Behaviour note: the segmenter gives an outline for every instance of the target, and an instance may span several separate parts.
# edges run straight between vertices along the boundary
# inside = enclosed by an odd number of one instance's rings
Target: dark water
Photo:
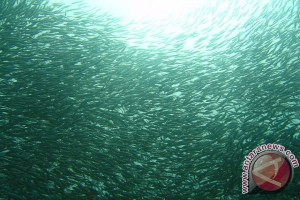
[[[238,8],[237,1],[232,1],[226,9],[219,13],[210,8],[191,13],[188,21],[177,21],[170,25],[161,24],[175,29],[168,29],[149,22],[141,22],[139,29],[133,23],[121,24],[119,19],[91,8],[90,12],[81,11],[88,8],[78,1],[71,7],[56,4],[52,8],[42,1],[2,0],[0,4],[0,177],[0,199],[186,199],[299,199],[300,172],[296,168],[293,181],[282,193],[262,195],[241,195],[241,175],[244,158],[253,148],[264,143],[277,143],[283,145],[300,158],[300,7],[300,1],[257,1],[247,1]],[[180,32],[173,31],[179,26],[186,28]]]

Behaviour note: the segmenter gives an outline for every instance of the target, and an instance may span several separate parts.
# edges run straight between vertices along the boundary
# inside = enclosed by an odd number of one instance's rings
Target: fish
[[[300,153],[299,140],[300,56],[299,41],[299,0],[288,2],[254,0],[248,3],[235,0],[197,7],[184,18],[168,19],[157,21],[130,21],[114,15],[105,9],[99,9],[83,0],[78,0],[70,5],[66,2],[19,0],[1,0],[0,5],[0,95],[0,186],[0,199],[246,199],[251,197],[241,194],[241,176],[244,159],[252,149],[265,142],[278,143],[293,151],[296,156]],[[300,182],[296,180],[280,193],[266,197],[282,199],[297,199]],[[296,168],[294,178],[300,177]],[[261,198],[256,193],[254,198]]]

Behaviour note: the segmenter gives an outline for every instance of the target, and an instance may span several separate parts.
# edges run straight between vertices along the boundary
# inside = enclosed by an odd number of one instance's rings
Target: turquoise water
[[[249,152],[257,146],[266,143],[282,144],[299,158],[300,110],[299,103],[300,87],[300,36],[299,1],[225,1],[194,8],[183,17],[149,19],[126,18],[106,8],[102,10],[78,0],[72,4],[48,4],[43,1],[5,0],[0,3],[0,187],[0,199],[297,199],[299,195],[299,172],[296,168],[292,183],[279,194],[268,194],[242,195],[241,186],[242,163]]]

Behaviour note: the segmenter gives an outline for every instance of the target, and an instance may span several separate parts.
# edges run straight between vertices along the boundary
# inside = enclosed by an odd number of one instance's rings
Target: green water
[[[300,159],[300,88],[300,14],[299,1],[268,0],[264,1],[227,1],[227,8],[216,3],[190,12],[185,18],[141,21],[130,21],[110,13],[92,8],[80,1],[71,4],[47,4],[43,1],[2,0],[0,7],[0,199],[181,199],[299,199],[299,171],[296,167],[293,182],[282,193],[242,195],[241,184],[242,165],[246,155],[257,146],[266,143],[282,144]]]

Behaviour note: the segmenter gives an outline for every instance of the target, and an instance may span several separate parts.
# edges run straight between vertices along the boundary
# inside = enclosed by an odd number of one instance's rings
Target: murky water
[[[72,4],[47,4],[42,1],[4,0],[0,3],[0,183],[0,199],[248,199],[296,199],[299,194],[299,173],[296,168],[293,182],[281,194],[241,196],[241,175],[244,158],[253,148],[264,143],[278,143],[290,149],[299,157],[300,125],[300,57],[300,1],[259,0],[249,1],[225,1],[194,8],[185,18],[172,18],[139,20],[121,18],[114,13],[91,7],[82,1],[77,1]]]

